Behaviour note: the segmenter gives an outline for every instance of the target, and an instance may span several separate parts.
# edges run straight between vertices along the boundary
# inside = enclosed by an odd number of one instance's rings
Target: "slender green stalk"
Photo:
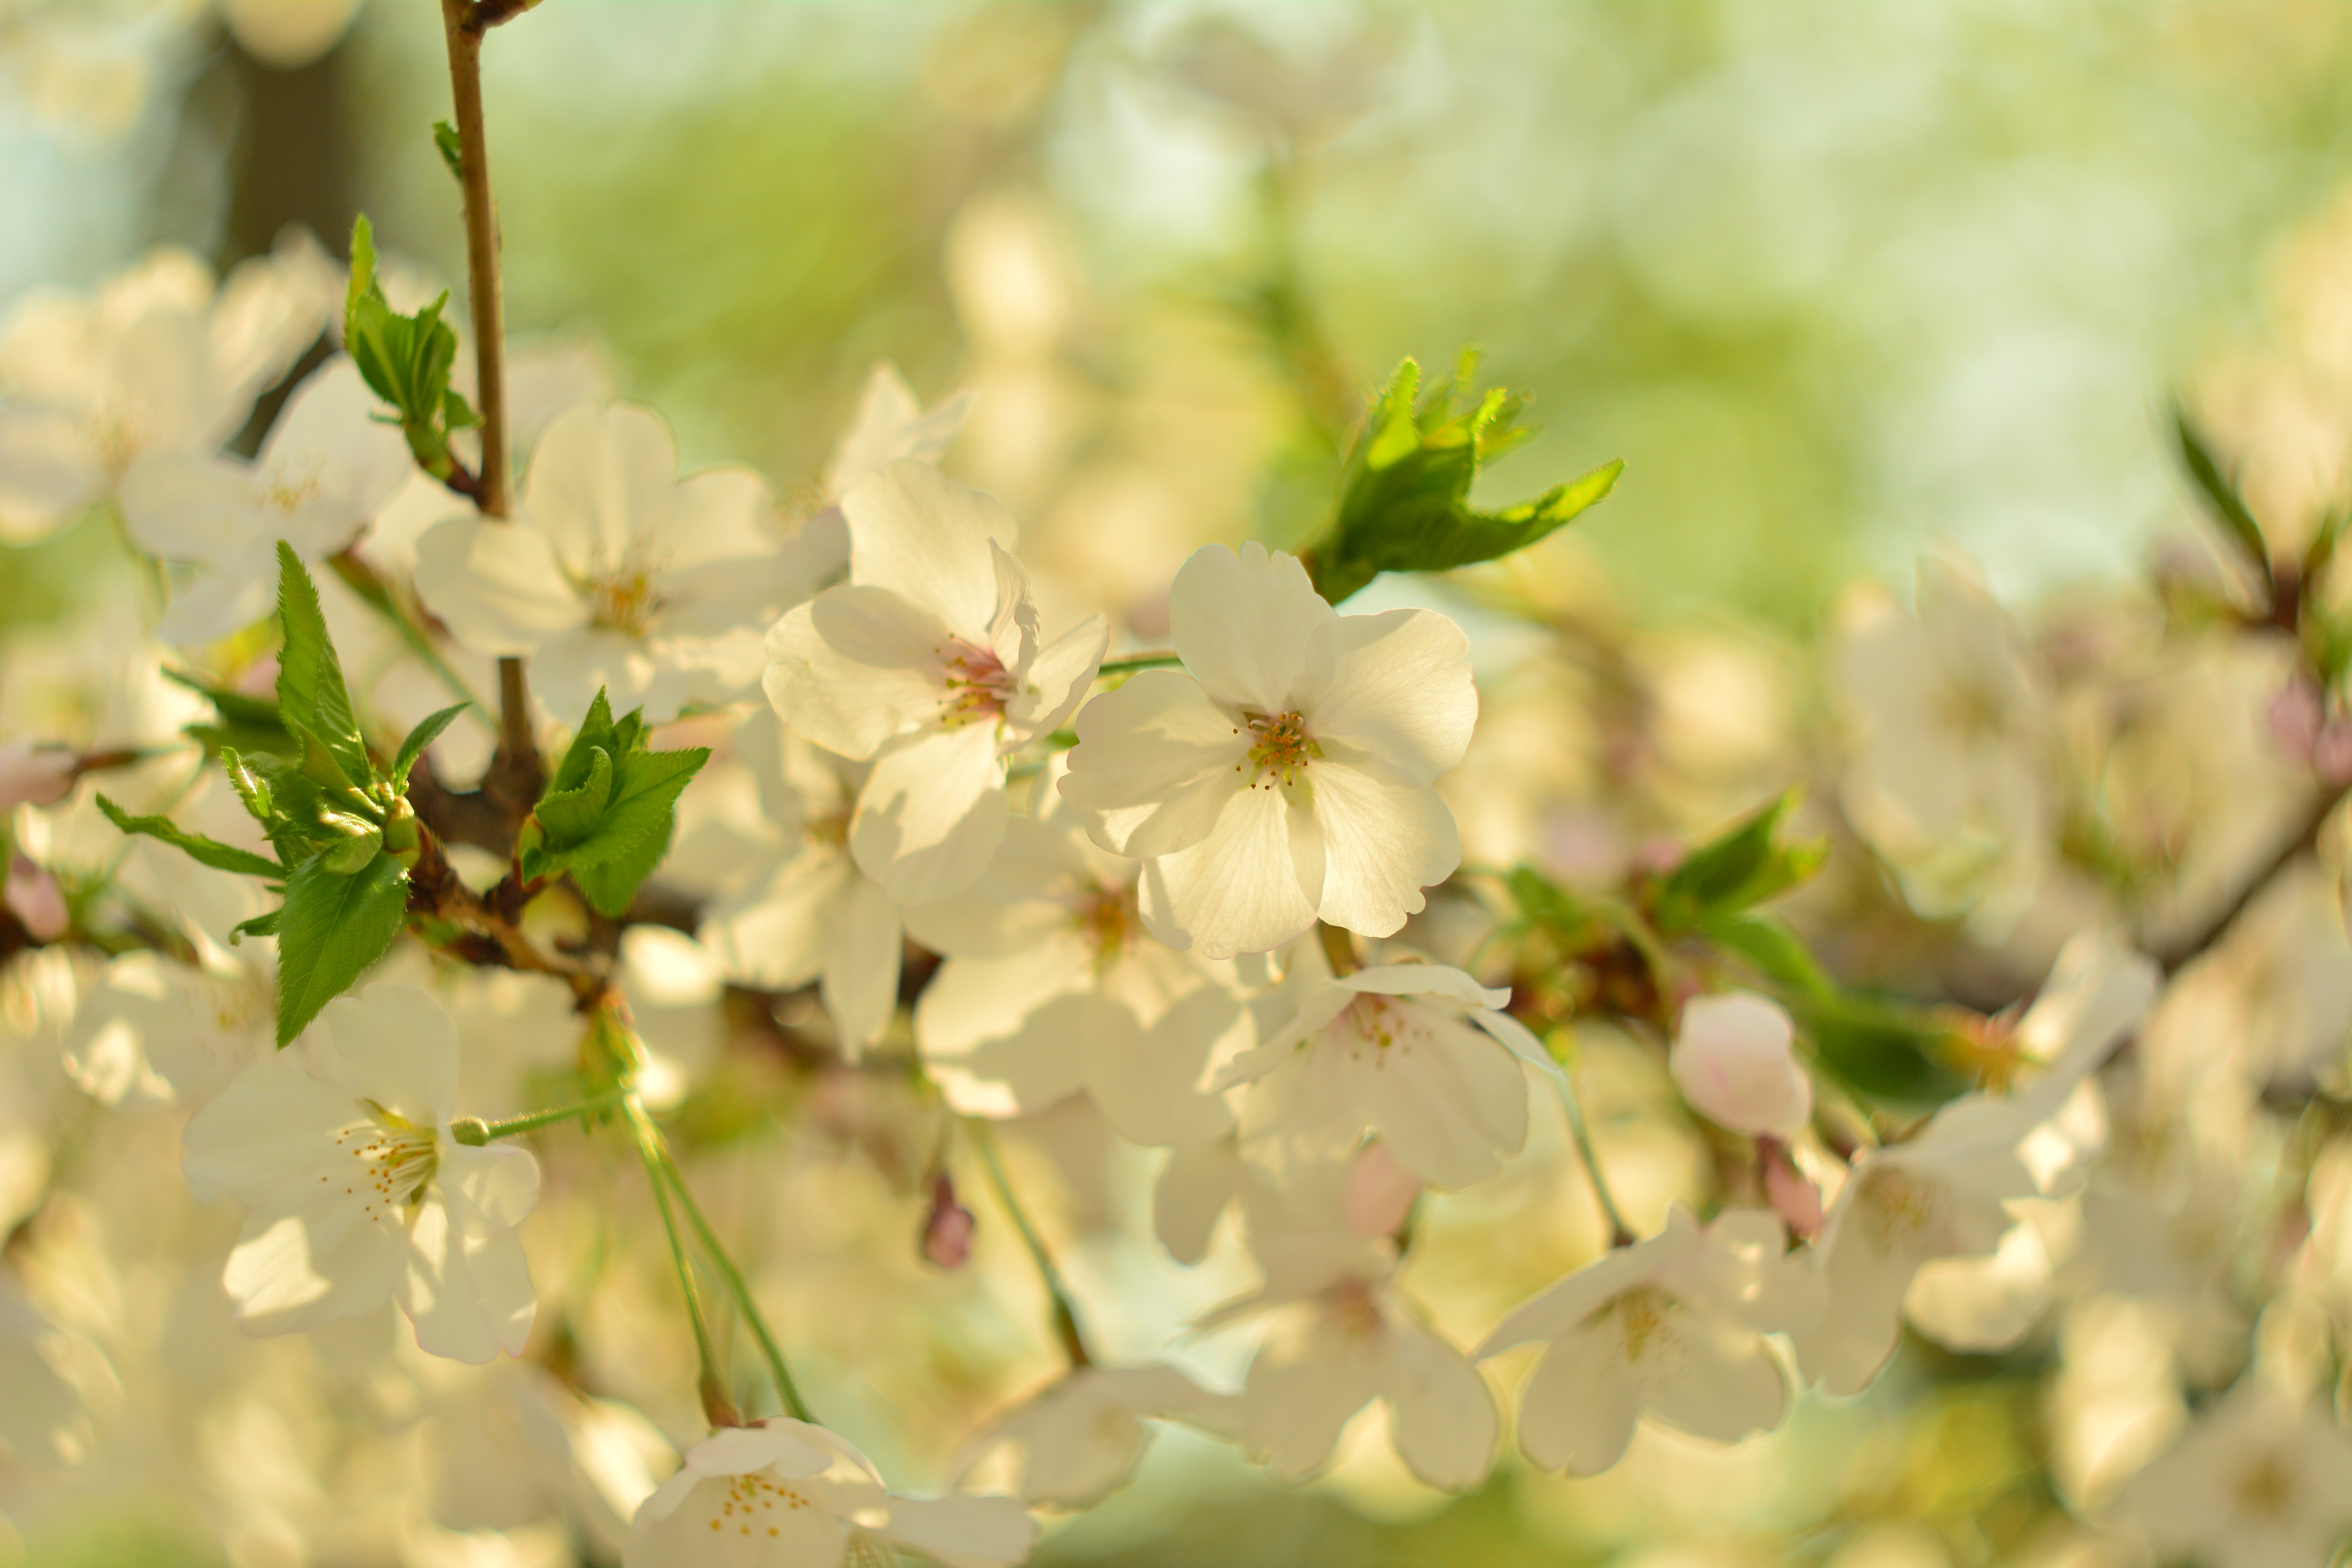
[[[765,1320],[748,1284],[688,1187],[661,1133],[646,1114],[640,1101],[632,1097],[626,1101],[632,1121],[637,1126],[640,1145],[660,1167],[738,1310],[758,1342],[788,1413],[797,1419],[813,1424],[816,1421],[793,1378],[780,1345]]]
[[[1587,1171],[1597,1201],[1611,1229],[1611,1247],[1632,1246],[1637,1238],[1620,1211],[1603,1173],[1574,1083],[1572,1067],[1565,1063],[1558,1080],[1572,1138]]]
[[[715,1358],[699,1288],[675,1219],[663,1171],[664,1153],[659,1144],[659,1135],[645,1114],[640,1102],[632,1094],[625,1102],[636,1134],[636,1145],[647,1174],[656,1207],[664,1225],[697,1346],[702,1393],[707,1410],[718,1400],[725,1400],[725,1383]]]
[[[1173,651],[1156,651],[1105,659],[1098,668],[1098,674],[1109,675],[1150,668],[1181,665],[1181,658]]]
[[[461,678],[393,596],[389,588],[362,563],[347,551],[330,559],[329,563],[359,597],[388,623],[409,648],[454,698],[473,704],[476,712],[487,714],[492,710]]]
[[[510,1137],[577,1118],[585,1118],[621,1105],[632,1091],[617,1089],[606,1094],[567,1106],[548,1109],[491,1122],[467,1117],[451,1122],[452,1136],[460,1143],[478,1146],[490,1142]]]
[[[1066,1287],[1042,1238],[1014,1193],[1002,1162],[992,1127],[985,1121],[971,1120],[963,1123],[972,1144],[978,1151],[994,1192],[1013,1220],[1052,1301],[1055,1330],[1071,1368],[1083,1368],[1094,1362]]]

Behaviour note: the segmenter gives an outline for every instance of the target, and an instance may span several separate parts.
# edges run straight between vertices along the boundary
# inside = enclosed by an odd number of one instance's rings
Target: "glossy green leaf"
[[[278,880],[287,875],[284,866],[257,854],[182,830],[168,818],[161,816],[132,816],[101,793],[96,797],[100,809],[118,828],[127,834],[150,837],[174,846],[200,863],[217,869]]]
[[[415,763],[436,739],[472,704],[461,701],[430,715],[415,726],[403,742],[386,776],[395,791],[404,792],[411,773]]]
[[[278,606],[284,637],[277,690],[280,718],[290,734],[307,730],[315,735],[347,780],[358,784],[372,779],[365,748],[359,732],[338,657],[328,634],[315,585],[293,549],[282,541],[277,545],[279,566]]]
[[[330,852],[321,852],[302,864],[287,879],[284,904],[278,915],[278,1045],[282,1047],[295,1038],[326,1004],[350,987],[389,947],[404,922],[408,884],[407,870],[396,860],[380,852],[352,873],[339,872],[329,865]]]

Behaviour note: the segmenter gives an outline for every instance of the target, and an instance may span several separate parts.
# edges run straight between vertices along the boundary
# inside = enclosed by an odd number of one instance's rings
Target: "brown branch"
[[[563,981],[573,993],[576,1005],[583,1011],[604,1004],[614,990],[604,966],[583,959],[541,950],[505,910],[505,883],[487,896],[477,896],[456,876],[429,827],[421,832],[420,858],[410,872],[409,912],[463,928],[461,937],[437,945],[466,962],[547,974]]]
[[[2157,956],[2165,973],[2169,976],[2212,947],[2257,898],[2299,858],[2313,851],[2327,822],[2352,792],[2352,784],[2327,789],[2319,795],[2304,822],[2221,910],[2189,934],[2173,943]]]

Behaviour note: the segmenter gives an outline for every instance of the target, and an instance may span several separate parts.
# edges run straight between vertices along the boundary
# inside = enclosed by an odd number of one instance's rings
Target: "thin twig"
[[[701,1394],[707,1415],[716,1425],[740,1425],[716,1362],[698,1286],[674,1215],[662,1168],[659,1135],[633,1094],[625,1101],[658,1213],[664,1225],[697,1345]]]
[[[790,1372],[780,1344],[761,1312],[745,1278],[731,1258],[688,1188],[666,1142],[647,1120],[646,1125],[651,1133],[664,1170],[689,1220],[741,1316],[758,1342],[786,1409],[795,1419],[816,1424]],[[633,1117],[643,1118],[641,1103],[631,1100]]]
[[[992,1127],[985,1121],[969,1120],[963,1123],[971,1141],[980,1154],[993,1190],[1012,1219],[1051,1300],[1055,1334],[1073,1370],[1092,1364],[1093,1360],[1067,1288],[1045,1243],[1016,1196],[1003,1164]]]
[[[1572,1138],[1584,1164],[1598,1204],[1612,1231],[1610,1245],[1612,1249],[1634,1244],[1636,1237],[1623,1218],[1606,1179],[1573,1080],[1573,1067],[1565,1063],[1558,1080]]]
[[[2243,886],[2228,904],[2190,934],[2170,945],[2158,958],[2165,973],[2171,974],[2210,949],[2223,936],[2251,904],[2299,858],[2312,851],[2330,818],[2352,793],[2352,784],[2323,792],[2300,826]]]

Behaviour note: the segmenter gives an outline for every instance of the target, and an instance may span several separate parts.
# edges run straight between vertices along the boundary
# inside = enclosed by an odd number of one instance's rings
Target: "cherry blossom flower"
[[[1000,503],[911,460],[897,460],[843,500],[851,536],[850,581],[791,611],[769,634],[766,690],[784,721],[822,747],[873,764],[849,826],[849,848],[857,864],[903,904],[938,901],[970,885],[989,865],[1008,820],[1005,755],[1060,725],[1076,708],[1100,661],[1108,631],[1100,616],[1045,642],[1024,569],[1006,550],[1013,527]]]
[[[338,296],[331,266],[308,237],[240,264],[216,289],[213,271],[189,250],[162,247],[91,294],[40,291],[21,300],[0,336],[0,539],[19,542],[38,540],[91,503],[110,498],[136,458],[150,454],[208,454],[237,431],[261,394],[316,340]]]
[[[61,1370],[68,1359],[63,1334],[22,1296],[12,1275],[0,1270],[0,1454],[24,1463],[68,1460],[78,1456],[87,1415],[81,1393]]]
[[[2011,1204],[2054,1194],[2080,1173],[2081,1148],[2053,1123],[2085,1079],[2146,1013],[2158,984],[2155,965],[2096,932],[2086,932],[2063,950],[2045,991],[2018,1026],[2021,1055],[2050,1064],[2015,1096],[1973,1093],[1945,1105],[1912,1138],[1866,1152],[1855,1162],[1836,1198],[1815,1251],[1827,1300],[1819,1321],[1794,1335],[1801,1365],[1832,1394],[1856,1393],[1874,1377],[1897,1345],[1906,1297],[1921,1268],[1935,1258],[1993,1258],[2017,1219]]]
[[[282,539],[308,562],[320,562],[350,545],[399,491],[412,471],[412,458],[398,431],[370,417],[379,405],[350,359],[339,355],[301,383],[257,456],[252,462],[208,453],[157,453],[138,458],[122,479],[121,499],[126,526],[140,547],[164,560],[194,563],[200,571],[193,585],[175,593],[158,634],[172,643],[200,644],[224,637],[266,616],[274,607],[278,569],[274,547]]]
[[[828,566],[818,552],[774,527],[767,483],[746,468],[714,468],[678,479],[676,444],[661,416],[642,405],[577,405],[556,416],[541,435],[511,524],[477,517],[446,518],[418,538],[417,594],[461,643],[479,653],[530,658],[532,688],[559,717],[582,714],[601,687],[618,711],[642,707],[650,723],[673,720],[687,703],[718,704],[744,695],[760,674],[761,627],[811,589]]]
[[[895,364],[881,361],[872,367],[862,388],[856,413],[831,455],[822,481],[825,499],[835,503],[893,461],[906,459],[934,465],[945,454],[969,418],[976,395],[968,390],[955,394],[926,411]]]
[[[130,952],[109,961],[102,981],[78,1008],[65,1058],[68,1070],[85,1091],[108,1106],[174,1103],[202,1107],[241,1072],[271,1054],[275,1039],[275,967],[256,942],[231,955],[213,951],[198,964],[176,963],[151,952]]]
[[[1212,1394],[1174,1366],[1075,1367],[1037,1393],[989,1422],[969,1445],[958,1476],[982,1473],[1000,1457],[1012,1462],[1013,1490],[1031,1505],[1076,1510],[1089,1507],[1129,1479],[1153,1437],[1153,1419],[1172,1419],[1222,1436],[1232,1436],[1237,1407],[1233,1396]]]
[[[1035,1525],[1015,1500],[990,1495],[914,1500],[888,1492],[870,1462],[848,1443],[821,1426],[777,1416],[749,1426],[724,1427],[687,1452],[683,1467],[638,1507],[622,1559],[625,1568],[693,1568],[698,1564],[725,1564],[731,1568],[835,1568],[889,1561],[892,1548],[914,1552],[954,1568],[996,1568],[1026,1561],[1034,1542]]]
[[[1392,1242],[1338,1233],[1265,1234],[1252,1242],[1266,1279],[1260,1291],[1202,1318],[1203,1329],[1251,1316],[1267,1323],[1238,1402],[1243,1446],[1285,1480],[1304,1480],[1325,1466],[1349,1420],[1375,1399],[1387,1403],[1396,1453],[1413,1475],[1433,1487],[1461,1491],[1477,1484],[1491,1465],[1500,1423],[1492,1393],[1470,1359],[1427,1325],[1418,1309],[1392,1282],[1399,1257]]]
[[[1793,1028],[1786,1011],[1771,1000],[1746,991],[1695,997],[1685,1004],[1668,1060],[1671,1075],[1691,1106],[1721,1126],[1739,1132],[1790,1139],[1807,1126],[1811,1111],[1811,1083],[1790,1052]]]
[[[1232,1125],[1231,1112],[1207,1084],[1221,1043],[1247,1024],[1239,1000],[1202,962],[1165,946],[1144,929],[1137,906],[1138,862],[1107,855],[1064,813],[1044,820],[1013,819],[987,873],[958,896],[905,911],[909,934],[947,958],[917,1003],[914,1026],[926,1065],[953,1107],[964,1114],[999,1117],[1039,1110],[1083,1090],[1121,1135],[1144,1146],[1187,1143],[1218,1136]]]
[[[1754,1210],[1728,1210],[1705,1227],[1676,1204],[1659,1235],[1619,1247],[1513,1310],[1474,1354],[1479,1361],[1533,1340],[1547,1346],[1521,1396],[1520,1447],[1538,1468],[1591,1476],[1615,1465],[1643,1415],[1693,1435],[1727,1444],[1776,1426],[1787,1412],[1791,1380],[1762,1337],[1766,1331],[1790,1327],[1818,1304],[1808,1272],[1785,1261],[1785,1232],[1775,1215]]]
[[[1524,1144],[1528,1121],[1523,1062],[1558,1070],[1526,1027],[1497,1010],[1510,1000],[1508,988],[1485,988],[1462,971],[1425,963],[1375,965],[1333,979],[1316,943],[1300,942],[1286,985],[1296,1007],[1257,1046],[1234,1060],[1214,1080],[1218,1089],[1254,1083],[1239,1112],[1243,1152],[1273,1173],[1346,1158],[1368,1132],[1378,1134],[1397,1163],[1439,1189],[1465,1186],[1492,1175]]]
[[[1460,862],[1460,843],[1452,815],[1432,784],[1463,757],[1477,711],[1463,632],[1445,616],[1417,608],[1342,617],[1317,595],[1297,559],[1251,542],[1237,555],[1222,545],[1201,549],[1178,574],[1170,600],[1173,644],[1185,670],[1148,669],[1083,710],[1062,795],[1085,813],[1095,841],[1111,852],[1147,858],[1142,910],[1158,932],[1214,959],[1276,948],[1321,921],[1373,936],[1392,935]]]
[[[2299,1568],[2328,1562],[2352,1525],[2352,1441],[2331,1416],[2250,1373],[2224,1398],[2201,1413],[2178,1444],[2135,1476],[2116,1498],[2114,1521],[2143,1537],[2166,1560],[2190,1556],[2212,1568]]]
[[[446,1012],[424,991],[383,983],[330,1003],[300,1042],[249,1068],[187,1125],[184,1171],[200,1201],[230,1194],[245,1205],[249,1215],[224,1277],[241,1326],[255,1335],[300,1331],[397,1303],[414,1323],[419,1346],[434,1354],[478,1364],[523,1349],[536,1305],[516,1227],[537,1202],[540,1172],[530,1152],[510,1146],[458,1144],[449,1131],[457,1082],[457,1037]]]
[[[750,715],[737,730],[733,751],[753,769],[769,837],[747,847],[744,865],[707,908],[700,928],[700,940],[719,955],[728,975],[747,984],[789,992],[815,980],[845,1055],[853,1058],[885,1034],[897,1007],[903,945],[900,911],[880,883],[862,872],[848,851],[850,823],[866,767],[817,748],[786,731],[772,710]]]

